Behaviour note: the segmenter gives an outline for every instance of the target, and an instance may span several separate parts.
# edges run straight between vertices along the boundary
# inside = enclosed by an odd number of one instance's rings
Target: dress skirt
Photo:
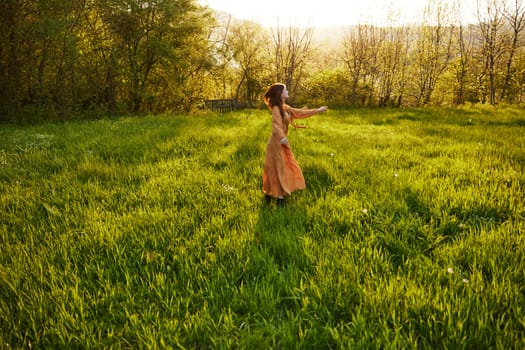
[[[294,191],[305,188],[305,182],[301,168],[297,162],[289,145],[283,145],[275,138],[270,138],[267,147],[263,175],[263,191],[265,194],[275,198],[291,194]]]

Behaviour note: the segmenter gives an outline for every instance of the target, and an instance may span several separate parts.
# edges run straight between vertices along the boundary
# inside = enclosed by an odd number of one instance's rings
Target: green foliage
[[[21,124],[92,117],[100,114],[123,115],[130,113],[190,113],[208,99],[235,99],[238,107],[256,107],[262,104],[261,95],[268,86],[277,81],[285,82],[291,92],[291,103],[298,105],[317,102],[339,108],[411,106],[458,106],[466,103],[523,104],[523,86],[525,66],[523,44],[523,6],[506,7],[503,2],[492,2],[477,8],[479,23],[458,25],[452,18],[458,18],[456,5],[432,1],[412,24],[402,23],[392,18],[382,25],[359,24],[346,27],[321,28],[285,26],[269,28],[250,21],[239,21],[226,13],[210,9],[197,0],[94,0],[72,1],[46,0],[8,0],[0,2],[0,123],[17,122]]]
[[[34,118],[33,111],[49,115],[49,119],[66,119],[79,110],[87,114],[93,110],[104,110],[116,114],[123,111],[139,112],[144,111],[153,112],[191,109],[202,92],[193,86],[201,81],[201,76],[209,68],[212,51],[209,46],[208,37],[212,20],[210,12],[193,0],[156,0],[152,1],[120,0],[61,1],[53,0],[22,0],[2,5],[0,34],[0,121],[20,120]]]
[[[311,75],[304,83],[304,93],[300,95],[300,99],[296,102],[301,103],[310,104],[311,106],[320,105],[328,105],[332,108],[343,108],[349,106],[349,96],[351,95],[349,78],[347,73],[342,69],[335,69],[331,70],[327,70],[319,71]]]
[[[249,111],[220,115],[204,114],[187,117],[170,115],[50,124],[28,127],[5,126],[0,132],[0,348],[286,348],[317,349],[334,348],[383,349],[387,348],[514,349],[525,347],[525,273],[524,208],[525,122],[519,109],[382,109],[331,111],[304,121],[310,128],[290,130],[289,140],[306,177],[307,189],[293,194],[285,208],[264,204],[261,191],[261,171],[270,124],[268,111]]]

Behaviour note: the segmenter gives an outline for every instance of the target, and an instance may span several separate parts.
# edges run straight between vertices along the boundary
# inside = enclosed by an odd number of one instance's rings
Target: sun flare
[[[258,2],[240,2],[232,0],[200,0],[201,4],[216,10],[224,11],[240,19],[252,20],[265,26],[288,25],[323,27],[362,24],[387,25],[395,25],[420,21],[423,15],[425,7],[429,4],[429,0],[370,0],[365,2],[359,1],[348,2],[339,0],[327,0],[320,2],[293,0],[286,1],[270,0]],[[468,20],[474,17],[474,9],[475,0],[457,1],[439,1],[439,5],[446,4],[455,8],[453,13],[463,20]]]

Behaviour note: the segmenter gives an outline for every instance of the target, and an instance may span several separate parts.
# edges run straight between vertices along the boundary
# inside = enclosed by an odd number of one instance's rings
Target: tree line
[[[262,90],[275,81],[287,83],[295,104],[328,104],[334,107],[456,105],[468,103],[522,104],[525,96],[525,52],[524,48],[525,6],[522,0],[477,0],[476,21],[465,23],[459,2],[449,3],[430,0],[416,24],[398,24],[393,14],[389,22],[380,25],[362,24],[349,27],[338,42],[327,44],[316,35],[317,29],[289,25],[268,28],[250,21],[240,21],[202,6],[196,0],[2,0],[0,5],[0,116],[4,121],[35,116],[69,118],[77,114],[189,111],[199,107],[206,98],[233,98],[241,106],[255,107],[260,105]]]

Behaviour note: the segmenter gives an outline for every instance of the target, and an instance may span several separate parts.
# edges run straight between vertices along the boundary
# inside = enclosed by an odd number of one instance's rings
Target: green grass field
[[[244,111],[221,115],[211,113],[192,116],[152,116],[59,123],[31,126],[0,126],[0,348],[234,349],[525,349],[525,117],[522,109],[458,109],[380,109],[333,111],[303,121],[309,128],[289,131],[290,144],[305,175],[307,189],[293,194],[285,208],[265,204],[261,190],[265,145],[270,132],[269,111]]]

